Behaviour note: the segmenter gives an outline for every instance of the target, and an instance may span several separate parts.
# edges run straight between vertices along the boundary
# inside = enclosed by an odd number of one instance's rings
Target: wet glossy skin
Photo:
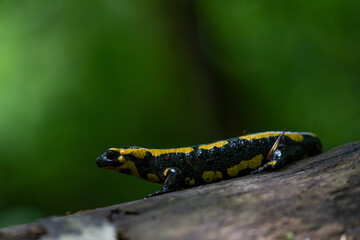
[[[271,159],[267,159],[270,150],[282,132],[266,132],[243,136],[201,145],[182,148],[166,149],[150,149],[138,147],[120,148],[111,148],[97,159],[97,165],[102,168],[114,170],[119,172],[136,176],[154,182],[165,183],[162,193],[228,179],[248,174],[259,168],[263,167],[261,170],[278,168],[286,162],[298,160],[308,156],[312,156],[321,153],[321,142],[313,133],[299,133],[287,132],[281,138],[280,143]]]

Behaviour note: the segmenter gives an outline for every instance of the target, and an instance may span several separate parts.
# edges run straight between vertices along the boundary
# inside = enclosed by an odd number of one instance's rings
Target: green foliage
[[[338,0],[308,2],[294,1],[197,1],[194,9],[197,22],[197,41],[211,66],[224,76],[219,82],[225,93],[205,94],[211,84],[202,74],[191,52],[182,39],[184,29],[177,28],[176,21],[168,20],[178,10],[165,1],[115,0],[77,2],[65,0],[53,1],[23,1],[2,0],[0,4],[0,174],[0,227],[22,223],[49,215],[61,215],[68,211],[100,207],[141,198],[161,187],[136,178],[98,169],[95,164],[96,157],[109,148],[134,145],[161,148],[191,145],[241,135],[243,130],[250,132],[273,130],[311,131],[317,133],[323,142],[325,150],[348,141],[359,140],[360,100],[359,63],[360,33],[358,29],[359,2]],[[222,107],[222,111],[212,108],[214,101]]]

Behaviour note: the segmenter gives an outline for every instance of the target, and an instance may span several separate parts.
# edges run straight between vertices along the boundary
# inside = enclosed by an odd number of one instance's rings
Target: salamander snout
[[[116,166],[120,166],[125,162],[121,161],[123,158],[119,152],[111,149],[109,149],[109,150],[101,155],[96,159],[96,163],[99,167]]]

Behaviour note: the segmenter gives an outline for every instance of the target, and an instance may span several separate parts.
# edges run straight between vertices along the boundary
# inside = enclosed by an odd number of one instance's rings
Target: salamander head
[[[101,155],[97,158],[96,163],[99,167],[104,168],[109,168],[113,167],[114,168],[122,166],[126,161],[125,157],[120,154],[120,152],[115,150],[116,149],[111,148],[106,152]]]
[[[97,158],[96,163],[99,167],[104,169],[108,169],[132,175],[139,176],[139,173],[137,169],[136,165],[143,161],[148,151],[144,148],[136,147],[130,147],[128,148],[111,148],[106,152]]]

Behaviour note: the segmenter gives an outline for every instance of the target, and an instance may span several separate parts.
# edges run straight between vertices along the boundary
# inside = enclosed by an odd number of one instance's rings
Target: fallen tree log
[[[326,153],[290,164],[275,172],[256,174],[167,194],[151,198],[116,205],[67,216],[45,218],[29,224],[11,227],[0,230],[0,239],[116,239],[120,240],[147,239],[300,239],[360,239],[360,142],[355,142],[338,147]]]

